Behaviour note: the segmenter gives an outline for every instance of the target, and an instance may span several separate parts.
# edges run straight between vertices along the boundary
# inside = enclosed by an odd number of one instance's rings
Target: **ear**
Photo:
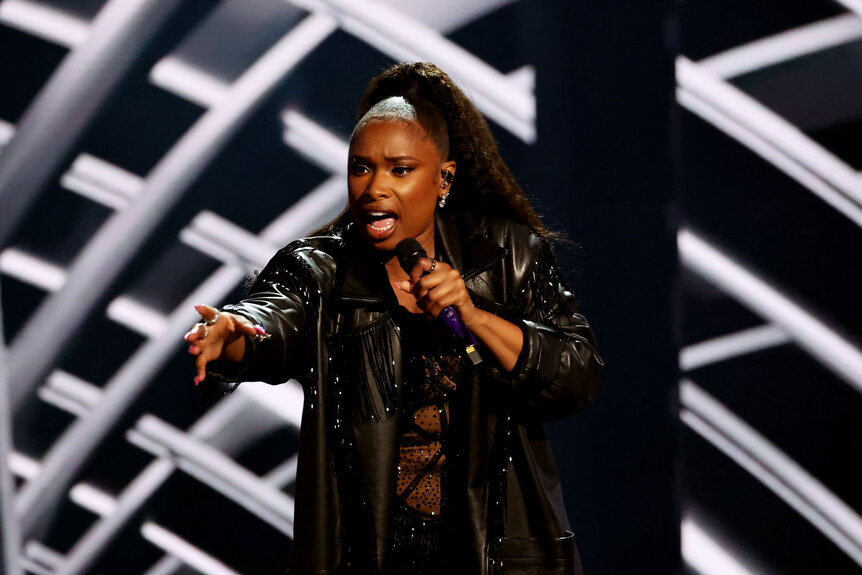
[[[448,191],[448,189],[452,182],[453,181],[456,169],[456,162],[452,160],[441,163],[440,167],[441,177],[441,181],[445,181],[449,183],[446,186],[444,191]]]

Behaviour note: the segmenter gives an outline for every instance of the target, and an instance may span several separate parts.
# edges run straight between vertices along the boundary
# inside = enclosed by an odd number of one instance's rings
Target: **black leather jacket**
[[[248,299],[225,308],[264,326],[269,337],[261,341],[249,340],[243,362],[231,366],[210,364],[212,374],[231,381],[256,380],[279,383],[292,377],[303,383],[305,395],[295,496],[295,537],[289,572],[299,574],[385,572],[399,433],[396,416],[401,377],[400,339],[391,314],[397,303],[384,268],[365,241],[349,228],[341,234],[297,240],[278,252],[253,282]],[[437,257],[461,271],[475,304],[520,325],[525,341],[513,372],[503,372],[486,351],[484,364],[469,371],[469,381],[462,382],[452,408],[450,436],[459,449],[446,463],[454,470],[449,492],[457,512],[452,519],[460,543],[458,573],[581,573],[580,563],[563,504],[556,467],[544,431],[543,420],[574,414],[596,400],[603,367],[590,326],[561,278],[548,244],[520,224],[497,218],[456,218],[441,212],[436,223]]]

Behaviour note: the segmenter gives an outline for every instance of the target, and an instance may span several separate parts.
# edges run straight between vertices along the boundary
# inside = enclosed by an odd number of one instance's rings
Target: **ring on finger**
[[[213,325],[218,322],[219,317],[219,313],[217,312],[212,318],[203,322],[202,323],[206,325]]]
[[[198,338],[202,339],[207,337],[208,333],[208,326],[205,324],[203,323],[199,324],[203,327],[204,331],[203,335],[202,335]]]
[[[435,259],[432,259],[431,262],[431,266],[427,273],[430,273],[434,271],[437,263]]]

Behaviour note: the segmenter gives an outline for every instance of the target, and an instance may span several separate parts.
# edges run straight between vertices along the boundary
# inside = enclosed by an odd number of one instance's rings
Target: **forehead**
[[[378,153],[388,156],[407,156],[422,157],[431,155],[437,158],[438,150],[421,125],[414,121],[402,121],[372,120],[363,126],[354,133],[350,143],[350,154],[366,155]]]

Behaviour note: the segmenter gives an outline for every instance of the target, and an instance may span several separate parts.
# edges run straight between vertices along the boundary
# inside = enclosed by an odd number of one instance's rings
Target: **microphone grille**
[[[396,256],[402,268],[409,274],[421,258],[427,257],[427,253],[418,241],[413,238],[407,238],[400,241],[395,247]]]

